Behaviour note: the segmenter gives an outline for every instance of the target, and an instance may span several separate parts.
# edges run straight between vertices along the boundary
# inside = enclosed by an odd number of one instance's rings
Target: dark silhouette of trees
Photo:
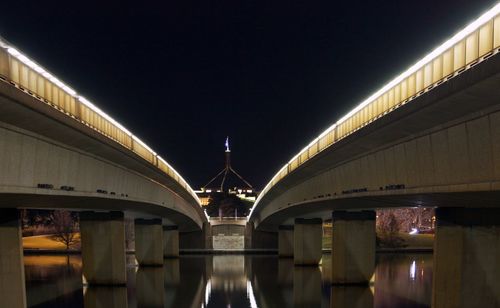
[[[78,231],[78,227],[77,220],[73,217],[69,211],[57,210],[52,213],[51,218],[52,223],[55,232],[52,238],[57,241],[62,243],[66,246],[66,250],[70,249],[70,247],[78,243],[80,241],[76,236],[76,232]]]
[[[222,193],[212,193],[209,198],[209,202],[206,208],[207,214],[211,217],[219,217],[220,215],[223,217],[235,217],[236,215],[239,217],[243,217],[247,215],[252,205],[252,202],[241,199],[234,194]]]

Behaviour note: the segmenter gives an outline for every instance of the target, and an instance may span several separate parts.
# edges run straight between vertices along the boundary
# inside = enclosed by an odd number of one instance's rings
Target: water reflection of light
[[[415,280],[416,276],[416,263],[414,259],[412,263],[413,264],[411,264],[409,273],[410,277],[411,280]]]
[[[248,279],[247,281],[247,296],[250,302],[250,307],[253,308],[258,308],[255,297],[252,286],[251,282]]]
[[[210,298],[211,292],[211,279],[209,279],[206,286],[205,293],[205,305],[209,305],[208,304]]]

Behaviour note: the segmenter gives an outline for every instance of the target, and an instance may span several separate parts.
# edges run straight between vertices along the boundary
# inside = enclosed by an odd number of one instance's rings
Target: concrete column
[[[368,285],[373,275],[375,267],[375,248],[376,242],[375,223],[376,215],[374,211],[360,211],[356,212],[336,211],[332,215],[332,221],[333,225],[332,234],[332,284],[337,284],[344,285],[353,284]]]
[[[306,219],[299,218],[295,219],[294,232],[294,265],[318,265],[322,255],[322,219],[318,218],[312,219]]]
[[[89,285],[126,285],[125,233],[123,212],[80,212],[80,219],[81,244],[82,256],[82,269],[83,275]]]
[[[500,208],[480,208],[476,209],[468,208],[437,208],[436,213],[436,219],[437,225],[434,246],[433,281],[432,307],[438,308],[445,307],[500,307],[500,247]]]
[[[244,248],[247,249],[251,249],[253,248],[252,244],[252,240],[254,228],[253,222],[247,222],[245,226],[245,244]]]
[[[203,235],[205,244],[204,248],[207,249],[211,249],[213,248],[212,237],[211,226],[209,222],[204,222],[203,225]]]
[[[164,249],[163,247],[164,243],[162,223],[162,219],[135,219],[135,256],[140,266],[163,266],[163,253]]]
[[[11,307],[15,308],[20,307],[26,307],[26,302],[25,279],[23,257],[23,252],[21,236],[21,229],[18,209],[1,209],[0,212],[0,306]]]
[[[163,256],[166,258],[175,258],[179,257],[179,237],[178,226],[163,226],[163,230],[164,246]]]
[[[278,253],[279,257],[293,257],[294,243],[294,226],[292,225],[281,225],[277,228],[279,229],[278,240]]]

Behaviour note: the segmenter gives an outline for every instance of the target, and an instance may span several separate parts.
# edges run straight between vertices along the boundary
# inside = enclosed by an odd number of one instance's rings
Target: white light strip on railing
[[[92,103],[82,96],[78,96],[78,101],[80,102],[94,111],[105,118],[105,119],[109,121],[114,125],[123,131],[128,135],[132,137],[132,133],[128,130],[122,125],[104,112]]]
[[[134,135],[132,135],[133,140],[137,142],[142,146],[148,150],[150,152],[155,155],[157,155],[156,152],[153,151],[149,146],[136,136]]]
[[[134,135],[126,128],[84,97],[77,94],[77,92],[52,75],[41,66],[20,52],[6,41],[0,36],[0,47],[6,49],[9,54],[43,76],[80,102],[110,122],[140,144],[168,166],[179,178],[182,181],[179,183],[185,183],[190,193],[200,205],[200,201],[199,199],[192,189],[183,178],[179,175],[177,171],[173,168],[145,143],[141,139]]]
[[[369,97],[337,121],[337,125],[339,125],[371,102],[389,90],[420,69],[440,55],[478,29],[487,22],[500,13],[500,2],[498,4],[467,26],[434,50],[409,68],[404,72]]]
[[[16,48],[11,47],[7,47],[8,53],[32,69],[41,74],[55,84],[71,95],[75,97],[76,93],[73,89],[66,85],[56,78],[49,73],[36,63],[24,55],[19,52]]]
[[[181,182],[185,183],[189,190],[191,194],[200,205],[201,203],[201,202],[198,197],[194,191],[181,175],[165,160],[161,157],[162,156],[157,155],[158,160],[159,160],[166,165],[167,165],[168,168],[173,171],[174,174],[179,178]]]
[[[297,154],[283,167],[278,172],[265,187],[257,199],[248,217],[251,217],[253,210],[270,187],[270,185],[274,180],[286,167],[311,146],[324,136],[334,130],[338,126],[377,98],[413,74],[440,55],[478,29],[493,18],[500,13],[500,3],[497,3],[496,5],[442,44],[406,70],[406,71],[401,74],[366,99],[342,117],[330,127],[324,131]]]

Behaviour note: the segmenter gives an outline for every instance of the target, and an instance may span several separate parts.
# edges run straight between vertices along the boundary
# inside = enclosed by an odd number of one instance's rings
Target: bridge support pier
[[[434,245],[433,284],[432,307],[438,308],[443,307],[497,307],[500,303],[500,282],[498,278],[500,274],[500,208],[481,208],[477,209],[469,208],[437,208],[436,213],[437,226]]]
[[[163,233],[164,245],[163,256],[166,258],[175,258],[179,257],[179,237],[178,226],[163,226]]]
[[[295,219],[294,232],[294,265],[318,265],[322,255],[322,218],[306,219],[298,218]]]
[[[376,242],[375,223],[376,215],[374,211],[360,211],[356,212],[338,211],[332,212],[332,222],[333,226],[332,233],[332,284],[337,285],[346,285],[355,284],[368,285],[373,275],[375,268],[375,248]]]
[[[125,235],[124,220],[124,216],[123,212],[80,212],[80,219],[81,244],[82,254],[82,267],[83,275],[89,285],[126,285]]]
[[[0,297],[1,305],[5,305],[5,307],[26,307],[25,275],[24,272],[23,253],[19,212],[17,209],[2,209],[0,212]]]
[[[253,241],[253,237],[254,227],[253,222],[247,222],[245,226],[245,238],[244,249],[251,249],[253,248],[252,241]]]
[[[278,228],[279,232],[278,237],[278,253],[279,257],[293,257],[294,253],[294,226],[292,225],[280,225]]]
[[[206,249],[213,249],[213,244],[212,235],[211,226],[209,222],[204,222],[203,224],[203,228],[202,233],[203,231],[204,247]]]
[[[159,266],[163,265],[163,253],[164,249],[163,247],[164,243],[163,236],[162,219],[135,219],[135,256],[140,266]]]

